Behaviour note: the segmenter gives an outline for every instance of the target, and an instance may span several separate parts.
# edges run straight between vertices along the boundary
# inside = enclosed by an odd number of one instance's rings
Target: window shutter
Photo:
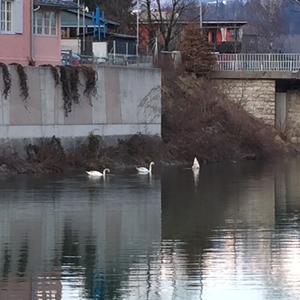
[[[13,31],[16,33],[23,33],[23,1],[25,0],[14,0],[12,9],[13,11],[12,16],[13,14]]]

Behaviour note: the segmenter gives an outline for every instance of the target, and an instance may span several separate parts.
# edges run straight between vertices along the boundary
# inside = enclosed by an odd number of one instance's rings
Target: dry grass
[[[197,79],[190,75],[180,76],[175,80],[167,75],[164,77],[163,104],[163,139],[169,146],[175,158],[181,160],[190,160],[196,155],[203,161],[219,161],[231,159],[254,158],[266,158],[281,154],[287,150],[287,146],[282,142],[278,142],[278,134],[275,129],[250,116],[240,105],[228,101],[226,97],[212,81],[202,78]]]

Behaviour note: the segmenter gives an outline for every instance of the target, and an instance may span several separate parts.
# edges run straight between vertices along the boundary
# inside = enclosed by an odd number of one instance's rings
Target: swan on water
[[[148,169],[144,167],[136,167],[137,170],[139,174],[152,174],[152,167],[154,164],[154,162],[151,162],[149,165],[149,169]]]
[[[95,178],[98,177],[105,177],[106,175],[106,173],[110,173],[110,169],[107,168],[103,170],[103,173],[102,173],[98,171],[86,171],[86,172],[90,178],[91,177]]]
[[[192,168],[193,171],[198,171],[198,173],[200,169],[200,165],[197,158],[195,156]]]

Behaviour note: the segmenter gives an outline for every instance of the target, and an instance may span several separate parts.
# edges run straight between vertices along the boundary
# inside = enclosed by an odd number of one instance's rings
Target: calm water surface
[[[300,159],[270,164],[259,162],[247,162],[240,164],[225,164],[205,166],[197,179],[191,171],[180,168],[168,168],[150,178],[132,173],[112,175],[106,180],[90,180],[83,175],[60,177],[35,178],[23,177],[0,180],[0,300],[67,300],[110,299],[184,299],[225,300],[300,299]]]

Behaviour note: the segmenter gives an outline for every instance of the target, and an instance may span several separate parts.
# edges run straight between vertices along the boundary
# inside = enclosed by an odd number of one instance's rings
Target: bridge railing
[[[238,54],[216,54],[217,58],[217,62],[216,69],[218,71],[287,71],[300,71],[300,54],[269,53],[247,54],[240,53]]]

